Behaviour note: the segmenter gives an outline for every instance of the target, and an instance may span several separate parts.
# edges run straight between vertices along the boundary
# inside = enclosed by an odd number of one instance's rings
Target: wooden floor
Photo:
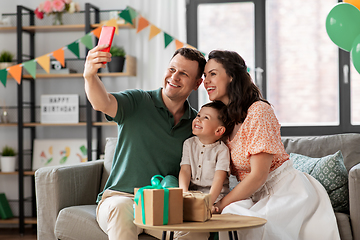
[[[0,239],[3,240],[36,240],[36,230],[35,230],[28,228],[25,229],[25,234],[21,235],[19,233],[19,229],[15,228],[5,229],[7,228],[0,228]]]

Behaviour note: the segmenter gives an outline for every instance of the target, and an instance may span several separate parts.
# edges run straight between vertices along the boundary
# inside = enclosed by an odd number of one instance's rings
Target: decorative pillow
[[[290,157],[293,161],[294,168],[298,169],[300,171],[307,173],[319,181],[323,185],[326,190],[328,194],[335,212],[340,212],[349,213],[349,203],[348,180],[348,173],[346,168],[344,164],[343,157],[341,151],[339,151],[334,154],[326,156],[321,158],[313,158],[306,156],[294,153],[290,153]]]

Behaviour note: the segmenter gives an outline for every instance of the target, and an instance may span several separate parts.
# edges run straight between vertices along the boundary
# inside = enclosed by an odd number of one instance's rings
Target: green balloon
[[[360,33],[355,39],[353,45],[352,44],[351,54],[351,58],[354,66],[358,73],[360,74]]]
[[[349,52],[351,51],[352,45],[355,39],[360,33],[360,11],[354,6],[350,4],[342,2],[337,4],[333,8],[329,13],[326,19],[326,30],[331,40],[340,48]]]

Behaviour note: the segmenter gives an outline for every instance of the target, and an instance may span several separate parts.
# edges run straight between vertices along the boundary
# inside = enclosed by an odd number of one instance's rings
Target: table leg
[[[233,240],[233,238],[232,231],[228,231],[229,239],[229,240]]]
[[[237,231],[233,231],[234,236],[234,240],[238,240],[238,236]]]
[[[238,238],[237,231],[230,231],[228,232],[229,238],[229,240],[238,240]]]
[[[173,240],[174,234],[174,232],[172,231],[170,232],[170,236],[169,240]]]
[[[166,233],[168,232],[164,231],[163,230],[162,236],[162,240],[166,240]]]

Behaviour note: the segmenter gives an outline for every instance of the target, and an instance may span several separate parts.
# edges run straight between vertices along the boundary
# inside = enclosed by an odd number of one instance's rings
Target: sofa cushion
[[[341,150],[344,159],[344,163],[348,171],[355,165],[359,162],[359,158],[360,150],[359,146],[360,142],[360,134],[356,133],[347,133],[343,134],[329,135],[319,136],[297,137],[282,137],[283,144],[287,153],[296,153],[308,156],[317,158],[332,154],[336,151]]]
[[[106,138],[106,143],[104,153],[104,169],[101,182],[100,191],[102,191],[105,185],[110,173],[113,159],[116,146],[117,142],[117,138],[109,137],[110,138]]]
[[[290,159],[292,159],[294,163],[295,168],[301,171],[309,174],[319,181],[323,185],[327,192],[330,198],[334,211],[339,212],[349,212],[349,204],[348,181],[348,174],[345,166],[343,162],[343,157],[340,150],[335,153],[335,154],[322,157],[323,158],[313,158],[306,156],[300,154],[290,153]]]
[[[340,238],[342,240],[353,240],[352,231],[351,229],[350,218],[348,214],[336,212],[335,214],[339,230]]]
[[[100,240],[107,240],[108,238],[106,234],[102,231],[98,224],[96,220],[96,205],[83,205],[81,206],[74,206],[65,208],[60,211],[57,219],[54,232],[57,239],[66,240],[74,239],[81,240],[95,239]]]

